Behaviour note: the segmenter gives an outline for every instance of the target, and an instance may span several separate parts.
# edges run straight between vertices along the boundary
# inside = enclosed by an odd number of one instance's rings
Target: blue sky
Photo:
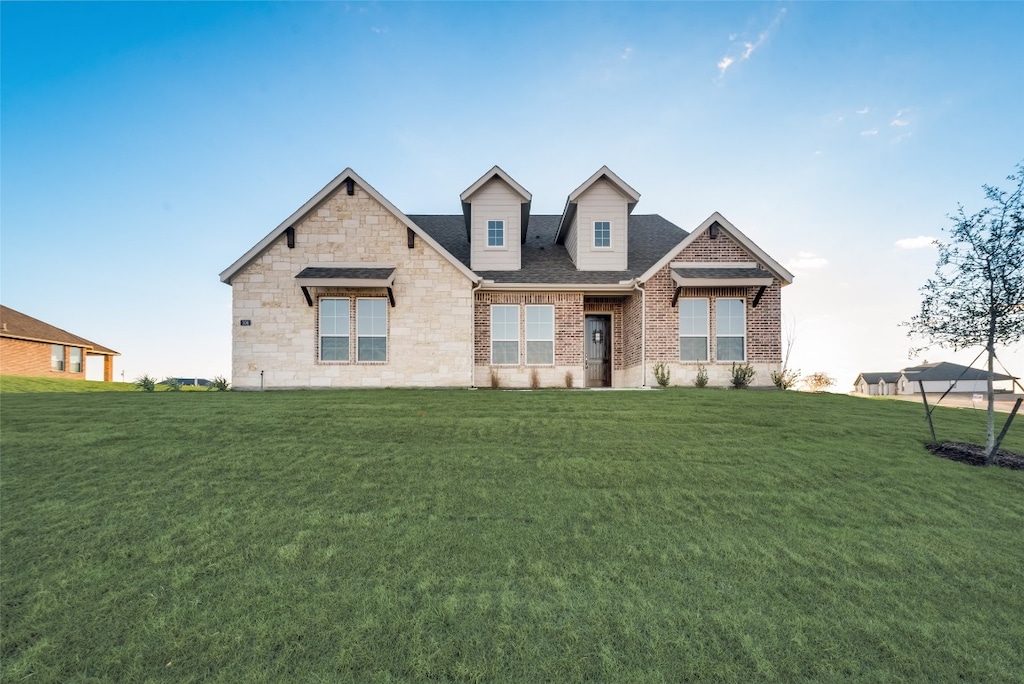
[[[642,194],[637,213],[659,213],[688,231],[718,210],[798,277],[783,293],[785,314],[797,327],[793,366],[832,373],[847,392],[858,371],[896,370],[908,364],[909,341],[897,324],[918,312],[918,289],[934,269],[934,248],[909,248],[919,237],[937,237],[960,202],[971,212],[982,206],[982,183],[1000,184],[1024,156],[1024,76],[1019,49],[1024,3],[5,3],[0,6],[0,296],[4,304],[118,350],[117,377],[230,375],[230,290],[217,275],[343,169],[350,166],[406,213],[460,213],[458,194],[496,163],[534,194],[534,212],[560,213],[568,193],[604,163]],[[1024,376],[1024,346],[1000,353],[1011,372]],[[971,361],[975,354],[933,350],[916,359]]]

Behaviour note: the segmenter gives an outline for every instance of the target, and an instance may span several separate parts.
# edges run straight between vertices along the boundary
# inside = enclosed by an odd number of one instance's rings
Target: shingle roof
[[[614,284],[640,276],[687,236],[687,232],[658,215],[633,215],[629,217],[627,255],[628,269],[623,271],[577,271],[564,245],[554,244],[560,216],[554,215],[531,215],[527,238],[522,247],[522,268],[517,271],[477,271],[483,278],[497,283],[556,284]],[[464,265],[470,267],[470,245],[466,237],[463,215],[408,215],[408,217]]]
[[[82,347],[93,353],[108,355],[120,355],[115,351],[5,306],[0,305],[0,337],[14,338],[48,343]]]
[[[949,381],[962,380],[971,381],[988,379],[987,370],[979,369],[949,362],[936,362],[902,369],[911,381]],[[1011,375],[993,373],[993,381],[1004,381],[1014,379]]]
[[[687,278],[710,279],[738,279],[759,278],[772,277],[769,272],[756,268],[700,268],[678,267],[673,269],[676,273]]]
[[[861,377],[870,385],[876,385],[881,379],[887,383],[893,383],[898,381],[901,375],[901,372],[878,372],[874,373],[861,373]]]
[[[392,268],[350,268],[320,267],[307,267],[294,277],[296,278],[321,279],[333,279],[331,278],[358,280],[362,279],[369,280],[387,280],[396,269]]]

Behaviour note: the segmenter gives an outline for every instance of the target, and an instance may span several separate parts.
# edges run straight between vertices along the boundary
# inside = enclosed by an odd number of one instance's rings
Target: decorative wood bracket
[[[313,306],[313,301],[307,286],[301,286],[301,289],[306,300],[308,306],[311,307]]]
[[[676,286],[671,302],[671,308],[676,308],[678,300],[681,292],[682,286]]]
[[[387,287],[388,298],[390,303],[391,308],[395,308],[395,300],[392,287]]]
[[[756,308],[758,305],[763,295],[766,290],[766,286],[760,286],[760,287],[752,303],[752,308]]]

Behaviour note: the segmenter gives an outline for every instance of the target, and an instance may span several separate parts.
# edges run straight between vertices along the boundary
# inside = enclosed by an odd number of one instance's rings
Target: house
[[[750,363],[756,371],[754,385],[771,385],[770,372],[781,368],[781,290],[794,276],[718,212],[688,233],[659,215],[634,213],[640,194],[605,166],[569,193],[561,215],[532,214],[532,194],[496,165],[459,194],[460,213],[445,215],[405,214],[351,169],[347,168],[219,275],[232,289],[232,383],[237,389],[325,387],[490,386],[493,378],[503,387],[562,386],[615,387],[640,387],[654,383],[652,365],[664,361],[674,384],[691,385],[699,367],[705,366],[712,385],[728,385],[733,363]]]
[[[861,373],[854,382],[856,392],[870,395],[919,394],[922,382],[926,393],[944,393],[948,391],[959,393],[974,393],[987,392],[987,370],[978,369],[949,362],[925,363],[921,365],[905,368],[898,372],[882,373]],[[993,377],[994,382],[1003,386],[1017,379],[1012,376],[996,373]]]
[[[5,306],[0,306],[0,374],[9,375],[52,377],[65,377],[75,379],[85,379],[86,359],[90,356],[102,357],[104,365],[104,381],[113,381],[113,357],[118,356],[117,352]]]
[[[879,395],[893,395],[898,393],[899,381],[901,376],[901,372],[884,372],[880,373],[861,373],[855,382],[856,391],[860,393],[874,396]]]

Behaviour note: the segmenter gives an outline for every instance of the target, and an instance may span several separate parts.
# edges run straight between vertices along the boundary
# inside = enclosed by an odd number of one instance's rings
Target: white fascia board
[[[310,287],[362,287],[366,288],[377,287],[393,287],[394,276],[387,279],[359,279],[337,278],[295,278],[295,282],[301,286]]]
[[[678,285],[682,287],[736,287],[759,286],[771,286],[774,281],[772,277],[764,278],[684,278],[673,272],[672,277],[673,281]]]
[[[511,187],[513,191],[521,197],[523,203],[532,202],[532,194],[525,189],[498,166],[496,165],[482,176],[464,191],[460,196],[460,201],[465,202],[489,181],[497,177]]]
[[[403,224],[450,262],[457,270],[474,283],[479,281],[479,277],[463,264],[420,228],[349,167],[342,172],[252,248],[220,274],[220,281],[231,285],[231,280],[236,274],[264,251],[291,226],[295,225],[335,192],[346,180],[350,178],[390,212]]]
[[[595,183],[603,177],[608,179],[625,197],[635,203],[639,201],[640,195],[636,190],[626,183],[606,166],[603,166],[575,190],[569,196],[568,201],[573,203],[577,201],[580,196]]]
[[[674,269],[677,268],[758,268],[757,262],[685,262],[673,261],[669,266]]]
[[[589,293],[593,292],[608,293],[631,293],[634,289],[635,279],[612,284],[577,284],[559,283],[555,284],[549,283],[497,283],[485,280],[481,282],[480,290],[486,290],[544,292],[544,291],[575,292]]]
[[[715,212],[650,268],[639,278],[640,282],[645,282],[671,262],[676,255],[696,240],[696,238],[708,230],[713,223],[718,222],[726,232],[750,252],[760,259],[764,264],[780,281],[782,286],[792,283],[794,276],[766,253],[723,216],[719,212]],[[732,265],[728,262],[719,262],[716,267],[728,267]]]

